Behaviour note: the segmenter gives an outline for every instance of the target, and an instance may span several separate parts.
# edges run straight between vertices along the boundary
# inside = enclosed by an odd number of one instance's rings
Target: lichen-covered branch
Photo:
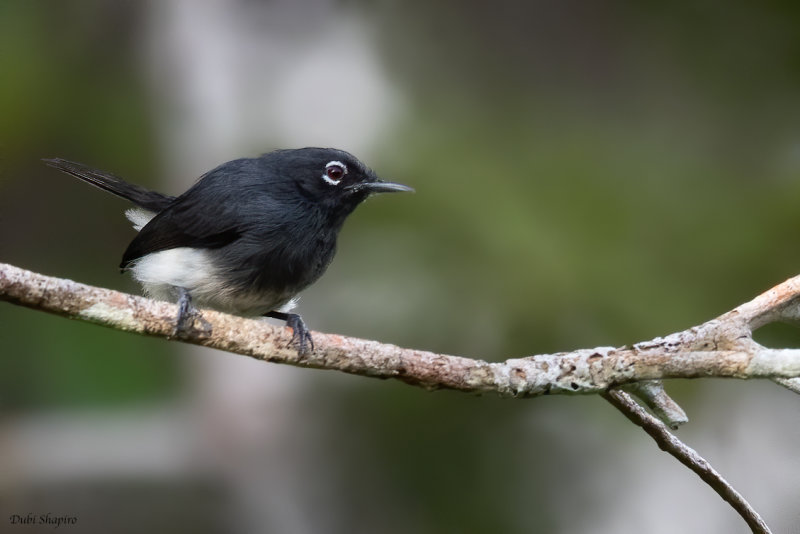
[[[600,393],[619,385],[670,378],[720,377],[790,379],[800,376],[800,349],[768,349],[752,340],[752,329],[772,321],[800,322],[800,276],[779,285],[753,300],[711,321],[678,333],[625,347],[603,347],[509,359],[498,363],[422,351],[332,334],[313,333],[316,350],[301,357],[290,343],[290,332],[261,320],[237,317],[209,310],[201,311],[211,330],[198,329],[182,337],[181,341],[202,345],[277,363],[341,371],[367,376],[399,379],[410,384],[430,388],[446,388],[470,392],[528,397],[555,393]],[[39,274],[6,264],[0,264],[0,299],[17,304],[126,331],[168,338],[172,336],[177,309],[175,305]]]
[[[687,420],[685,412],[666,394],[660,380],[669,378],[725,377],[732,378],[768,378],[800,394],[800,350],[766,348],[753,340],[752,331],[773,321],[800,324],[800,276],[792,278],[720,317],[681,332],[624,347],[604,347],[516,358],[495,363],[416,350],[333,334],[313,333],[315,350],[300,357],[291,343],[291,332],[258,319],[237,317],[203,309],[201,326],[181,336],[180,340],[283,364],[341,371],[364,376],[396,379],[429,389],[446,388],[469,392],[525,397],[557,393],[600,394],[651,435],[660,446],[692,469],[737,510],[756,533],[770,531],[751,507],[708,463],[669,432],[665,426],[638,406],[619,386],[624,386],[673,429]],[[175,305],[42,275],[7,264],[0,264],[0,300],[125,331],[167,338],[172,338],[178,309]]]

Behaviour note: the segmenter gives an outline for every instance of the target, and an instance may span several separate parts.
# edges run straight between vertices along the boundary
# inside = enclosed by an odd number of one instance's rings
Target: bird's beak
[[[371,193],[402,192],[414,192],[414,189],[403,184],[392,182],[388,182],[380,180],[377,180],[372,182],[363,182],[351,185],[347,188],[353,192],[360,191],[367,191]]]

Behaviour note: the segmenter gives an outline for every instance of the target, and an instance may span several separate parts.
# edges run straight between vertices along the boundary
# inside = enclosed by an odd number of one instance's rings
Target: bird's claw
[[[178,313],[175,326],[173,332],[173,337],[178,338],[183,338],[187,337],[193,333],[199,334],[201,337],[210,335],[212,329],[210,323],[204,319],[198,310],[192,305],[189,293],[181,288],[178,304]]]
[[[301,356],[305,355],[314,350],[314,343],[311,334],[299,314],[289,313],[286,318],[286,326],[293,330],[292,343],[296,344],[298,348],[298,354]]]

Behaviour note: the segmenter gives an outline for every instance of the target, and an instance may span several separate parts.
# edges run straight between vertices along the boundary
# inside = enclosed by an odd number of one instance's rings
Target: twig
[[[612,390],[601,394],[605,399],[624,414],[627,418],[640,427],[655,440],[659,448],[670,454],[694,472],[737,511],[754,533],[767,534],[771,532],[768,526],[760,516],[744,498],[703,458],[694,450],[675,437],[661,421],[649,414],[630,397],[626,392],[618,390]]]
[[[668,396],[661,381],[644,381],[631,384],[626,387],[627,390],[641,400],[647,407],[651,409],[656,416],[673,430],[688,422],[688,418],[685,412],[672,398]]]
[[[795,393],[800,394],[800,378],[774,378],[773,381],[778,384]]]

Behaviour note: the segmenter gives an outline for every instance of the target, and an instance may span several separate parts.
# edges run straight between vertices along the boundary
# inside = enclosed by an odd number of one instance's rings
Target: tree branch
[[[650,380],[705,377],[790,379],[800,377],[800,349],[768,349],[752,340],[752,329],[774,321],[800,323],[800,279],[800,275],[777,286],[749,302],[711,321],[678,333],[625,347],[603,347],[510,359],[497,363],[403,348],[388,344],[331,334],[313,333],[316,349],[301,358],[290,344],[291,337],[285,328],[273,326],[262,320],[238,317],[209,310],[202,310],[202,318],[211,329],[194,329],[179,340],[253,357],[261,360],[298,366],[335,370],[366,376],[399,379],[410,384],[431,389],[444,388],[477,393],[494,393],[504,396],[528,397],[560,393],[601,393],[615,386]],[[0,262],[0,300],[125,331],[166,338],[172,338],[177,309],[176,305],[46,276]],[[648,397],[641,388],[636,395]]]
[[[273,326],[262,320],[237,317],[209,310],[202,310],[201,326],[181,336],[180,340],[276,363],[340,371],[369,377],[394,378],[428,389],[445,388],[474,393],[494,393],[502,396],[531,397],[546,394],[600,394],[654,438],[659,445],[692,469],[739,512],[754,532],[769,532],[767,526],[741,496],[700,456],[673,436],[665,426],[635,403],[627,393],[613,388],[625,386],[673,429],[686,421],[686,414],[665,392],[659,380],[667,378],[723,377],[744,379],[767,378],[800,394],[800,349],[769,349],[752,340],[753,330],[772,322],[800,323],[800,275],[778,285],[754,299],[706,323],[666,336],[624,347],[603,347],[510,359],[495,363],[404,348],[367,340],[314,332],[315,350],[301,357],[290,343],[292,338],[286,328]],[[0,263],[0,300],[125,331],[171,339],[178,306],[48,276]]]
[[[694,472],[711,487],[727,502],[737,511],[754,533],[769,534],[770,529],[761,517],[739,493],[703,458],[695,451],[683,443],[673,435],[661,421],[649,414],[643,409],[624,391],[614,390],[601,394],[605,399],[653,438],[661,449],[669,453]]]

